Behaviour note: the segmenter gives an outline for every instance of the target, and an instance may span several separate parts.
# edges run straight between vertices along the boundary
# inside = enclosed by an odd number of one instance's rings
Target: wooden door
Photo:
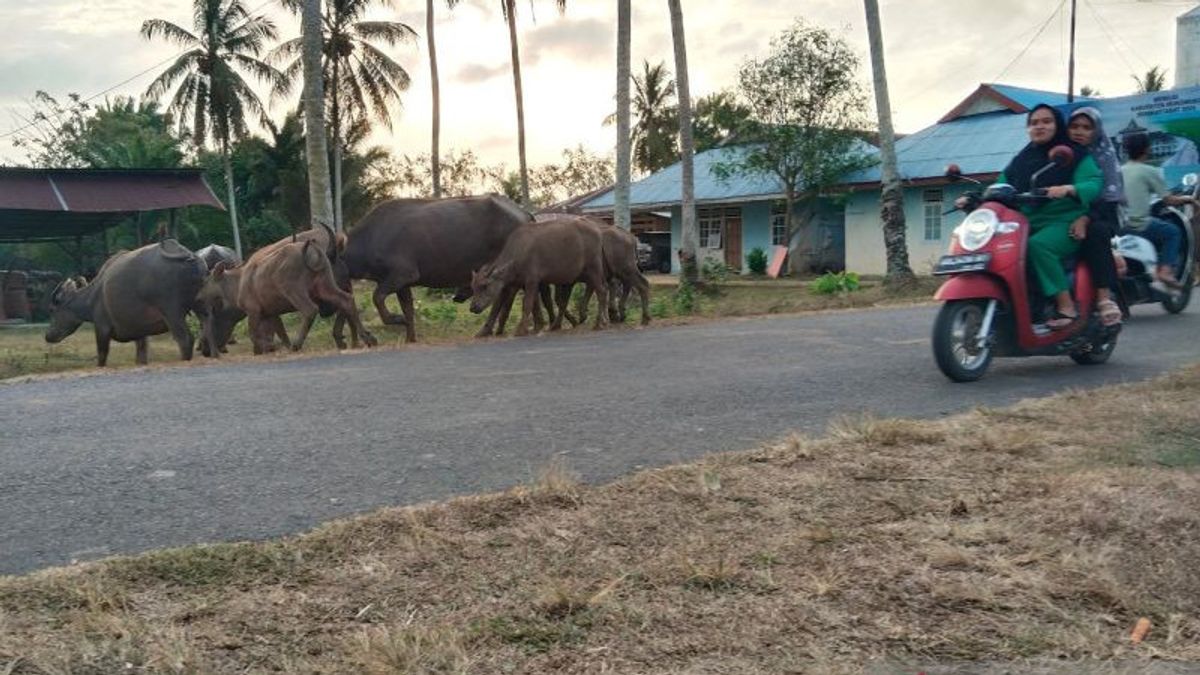
[[[741,270],[743,263],[742,221],[740,207],[725,210],[723,240],[725,262],[727,266],[736,270]]]

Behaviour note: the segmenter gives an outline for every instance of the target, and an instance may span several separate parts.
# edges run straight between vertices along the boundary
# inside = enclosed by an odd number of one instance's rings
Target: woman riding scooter
[[[1090,204],[1088,212],[1074,221],[1070,227],[1070,236],[1080,242],[1079,254],[1089,266],[1096,290],[1097,309],[1103,326],[1120,324],[1122,316],[1120,308],[1112,298],[1111,290],[1116,286],[1117,273],[1112,250],[1112,239],[1119,230],[1118,206],[1124,203],[1124,187],[1119,160],[1110,140],[1104,132],[1099,111],[1092,107],[1084,107],[1073,112],[1068,123],[1068,136],[1075,143],[1086,148],[1103,172],[1104,186],[1100,196]]]
[[[1078,317],[1061,260],[1074,253],[1080,245],[1069,233],[1071,223],[1086,212],[1103,188],[1103,174],[1086,149],[1070,141],[1062,114],[1048,104],[1038,104],[1027,115],[1027,131],[1030,141],[1010,162],[996,182],[1012,185],[1018,192],[1028,192],[1035,173],[1039,174],[1038,185],[1050,185],[1042,190],[1049,200],[1039,205],[1021,205],[1021,211],[1027,216],[1032,234],[1028,241],[1028,259],[1039,286],[1046,297],[1053,297],[1057,309],[1045,325],[1055,330],[1069,327]],[[1059,166],[1050,160],[1050,149],[1059,145],[1068,145],[1076,156],[1073,168]],[[968,201],[961,196],[955,203],[961,208]]]

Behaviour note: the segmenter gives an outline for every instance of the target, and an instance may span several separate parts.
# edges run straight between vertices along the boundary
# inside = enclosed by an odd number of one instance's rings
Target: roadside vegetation
[[[667,325],[721,318],[870,306],[927,299],[935,287],[934,282],[898,294],[884,289],[877,280],[865,280],[857,290],[839,289],[831,293],[812,289],[805,281],[781,280],[725,281],[681,292],[674,284],[674,277],[662,277],[652,288],[650,312],[655,325]],[[0,330],[0,380],[26,375],[77,370],[95,369],[96,353],[91,323],[82,325],[76,333],[58,345],[49,345],[43,339],[44,326],[7,327]],[[427,289],[413,289],[419,318],[417,329],[420,343],[433,344],[471,341],[487,316],[471,314],[467,303],[457,304],[449,300],[453,294]],[[364,321],[385,348],[403,348],[403,326],[382,326],[370,297],[373,284],[357,283],[355,297]],[[317,319],[301,354],[317,354],[336,349],[331,334],[332,319]],[[168,334],[150,338],[150,366],[181,365],[177,348]],[[230,346],[227,358],[275,358],[279,357],[253,357],[244,321],[234,330],[238,343]],[[110,368],[124,368],[134,366],[134,345],[115,343],[110,351]],[[640,322],[641,313],[636,294],[631,295],[625,327],[615,326],[613,330],[632,330]],[[520,309],[519,297],[509,321],[508,336],[514,330]],[[294,314],[283,317],[291,335],[296,334],[297,318]],[[191,364],[216,363],[197,354]],[[395,299],[389,299],[389,306],[399,312]],[[193,332],[198,333],[198,325],[193,320]],[[590,332],[590,326],[577,329]]]
[[[853,672],[890,663],[916,668],[970,661],[1004,662],[1019,670],[1119,660],[1137,673],[1164,662],[1200,661],[1200,471],[1200,366],[1149,382],[1078,392],[928,422],[855,416],[839,419],[822,438],[786,437],[757,448],[639,473],[606,485],[582,486],[563,463],[551,463],[527,484],[501,493],[378,512],[329,524],[292,539],[171,549],[0,580],[0,672],[16,675],[71,672],[232,673],[280,671],[292,673]],[[1142,619],[1151,629],[1135,644],[1130,631]]]

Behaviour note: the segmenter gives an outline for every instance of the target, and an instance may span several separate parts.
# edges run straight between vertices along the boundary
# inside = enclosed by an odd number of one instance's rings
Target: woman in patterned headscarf
[[[1089,266],[1096,289],[1097,308],[1103,325],[1110,326],[1121,322],[1121,311],[1112,298],[1110,289],[1115,286],[1117,275],[1110,241],[1119,229],[1118,206],[1124,202],[1124,189],[1119,160],[1110,140],[1104,132],[1099,111],[1092,107],[1084,107],[1072,112],[1067,130],[1071,141],[1087,148],[1091,156],[1099,166],[1104,176],[1104,186],[1100,195],[1089,206],[1089,212],[1073,221],[1070,231],[1071,237],[1080,242],[1080,254]]]

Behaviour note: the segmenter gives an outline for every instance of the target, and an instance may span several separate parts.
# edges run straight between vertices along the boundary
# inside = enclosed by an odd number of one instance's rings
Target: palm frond
[[[151,40],[161,37],[168,42],[174,43],[186,47],[190,47],[200,43],[200,39],[189,31],[171,22],[160,19],[149,19],[143,22],[140,33],[144,39]]]
[[[408,89],[411,83],[411,78],[405,69],[397,62],[376,47],[368,43],[360,42],[357,58],[362,62],[370,64],[389,80],[393,88],[400,91],[404,91]]]
[[[267,54],[266,61],[273,64],[289,63],[294,60],[300,58],[303,50],[303,38],[298,37],[279,44]]]
[[[190,71],[198,68],[199,61],[203,56],[203,50],[193,49],[181,55],[149,85],[143,97],[154,100],[160,100],[178,79]]]
[[[365,40],[381,40],[392,46],[406,42],[414,42],[419,38],[414,29],[404,23],[379,21],[365,21],[355,23],[350,26],[350,32]]]
[[[249,73],[262,82],[274,87],[285,86],[283,74],[277,69],[261,60],[242,54],[230,54],[226,56],[241,69]]]

